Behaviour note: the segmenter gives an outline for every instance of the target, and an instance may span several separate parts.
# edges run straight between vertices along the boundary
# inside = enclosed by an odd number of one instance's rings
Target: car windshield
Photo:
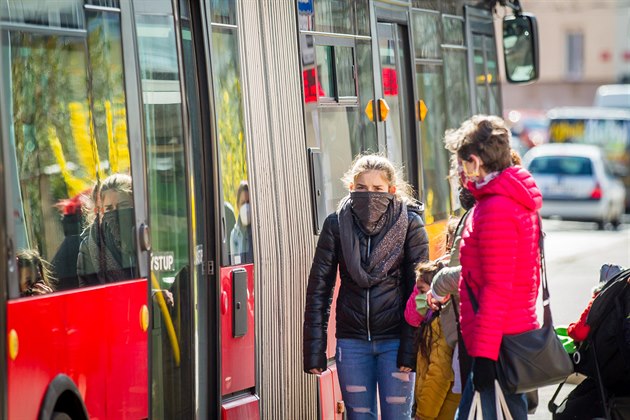
[[[555,175],[584,176],[593,175],[593,167],[590,159],[585,157],[569,156],[542,156],[534,159],[529,166],[529,170],[532,174]]]

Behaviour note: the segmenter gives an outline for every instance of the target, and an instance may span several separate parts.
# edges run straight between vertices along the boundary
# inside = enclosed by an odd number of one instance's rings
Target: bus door
[[[375,69],[381,69],[376,75],[377,85],[375,91],[377,99],[376,106],[377,120],[381,122],[378,132],[379,136],[379,145],[387,150],[387,156],[396,164],[403,167],[403,176],[421,196],[421,184],[422,180],[417,137],[417,126],[415,116],[414,93],[414,84],[411,71],[411,63],[409,29],[406,10],[402,13],[395,10],[376,8],[377,21],[373,47],[375,54]]]
[[[210,144],[207,91],[203,58],[199,59],[198,52],[204,49],[199,12],[191,11],[189,2],[158,1],[134,1],[134,21],[137,38],[141,91],[151,239],[150,285],[151,289],[152,319],[150,339],[151,405],[150,417],[157,419],[217,417],[216,378],[217,339],[214,326],[217,321],[212,309],[215,298],[213,219],[214,215]]]
[[[467,72],[463,9],[443,2],[439,10],[431,9],[428,1],[423,8],[412,8],[411,13],[411,22],[413,45],[414,74],[416,85],[415,103],[421,141],[419,147],[421,151],[423,177],[422,198],[424,205],[424,218],[430,238],[443,238],[444,224],[453,208],[453,191],[457,189],[457,185],[453,185],[448,181],[449,169],[449,154],[444,146],[443,137],[446,129],[457,127],[470,116],[468,77]],[[431,240],[431,256],[439,256],[444,250],[442,240]]]
[[[214,151],[215,175],[214,191],[218,197],[216,222],[217,252],[217,280],[215,286],[218,321],[218,334],[210,338],[219,337],[219,366],[217,375],[221,417],[226,420],[244,418],[259,419],[259,407],[256,386],[254,303],[254,254],[252,229],[255,223],[250,190],[247,154],[247,140],[245,133],[239,42],[240,25],[237,12],[237,2],[205,2],[208,19],[205,37],[210,53],[211,85],[213,112],[204,117],[214,121],[212,150]]]
[[[407,8],[402,13],[391,9],[376,8],[377,21],[376,38],[378,57],[380,72],[376,77],[380,82],[376,87],[377,97],[381,97],[376,106],[379,123],[379,144],[385,146],[389,158],[403,169],[403,175],[417,193],[417,197],[424,205],[424,216],[430,238],[439,237],[451,207],[450,188],[447,180],[448,170],[448,158],[442,143],[442,138],[445,126],[442,61],[437,57],[423,58],[419,51],[426,52],[428,43],[413,49],[414,43],[412,38],[421,27],[440,28],[426,19],[415,10],[411,14],[413,19],[409,25]],[[436,258],[440,253],[438,242],[432,240],[431,256]],[[439,19],[439,11],[424,11],[425,16]],[[439,34],[434,31],[429,38],[433,41]]]
[[[2,202],[8,218],[1,222],[9,264],[2,274],[2,290],[6,290],[6,327],[1,333],[8,338],[6,364],[6,418],[50,418],[63,413],[72,418],[146,418],[148,414],[147,332],[149,323],[147,276],[148,267],[147,242],[139,235],[146,225],[145,187],[142,149],[138,140],[138,118],[135,61],[127,53],[133,35],[128,24],[129,14],[120,9],[119,2],[74,2],[4,2],[0,8],[2,145],[2,183],[6,193]]]

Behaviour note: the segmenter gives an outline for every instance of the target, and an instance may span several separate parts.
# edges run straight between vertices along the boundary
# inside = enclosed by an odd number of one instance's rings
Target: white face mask
[[[248,226],[251,222],[250,217],[250,207],[249,203],[245,203],[240,207],[239,212],[239,217],[242,225],[244,226]]]

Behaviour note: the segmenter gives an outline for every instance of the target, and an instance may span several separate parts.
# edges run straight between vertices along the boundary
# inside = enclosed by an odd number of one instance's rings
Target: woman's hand
[[[412,368],[410,367],[404,366],[400,366],[399,369],[400,372],[404,372],[408,373],[412,371]]]
[[[53,293],[53,291],[50,287],[43,283],[44,282],[39,281],[39,282],[34,283],[29,290],[31,296],[36,296],[42,295],[46,294]]]
[[[321,374],[323,370],[320,368],[314,368],[309,370],[309,373],[317,375],[319,375]]]

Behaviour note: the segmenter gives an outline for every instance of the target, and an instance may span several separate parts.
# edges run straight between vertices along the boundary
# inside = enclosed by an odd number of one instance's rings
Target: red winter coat
[[[462,237],[460,252],[462,269],[459,288],[460,298],[461,327],[466,349],[472,357],[482,357],[497,360],[503,335],[520,333],[538,328],[535,307],[540,280],[539,236],[538,211],[542,204],[542,196],[531,175],[523,168],[517,166],[506,169],[485,185],[478,187],[471,182],[468,186],[478,201],[467,221]],[[474,313],[466,284],[468,284],[479,305],[478,313]]]

